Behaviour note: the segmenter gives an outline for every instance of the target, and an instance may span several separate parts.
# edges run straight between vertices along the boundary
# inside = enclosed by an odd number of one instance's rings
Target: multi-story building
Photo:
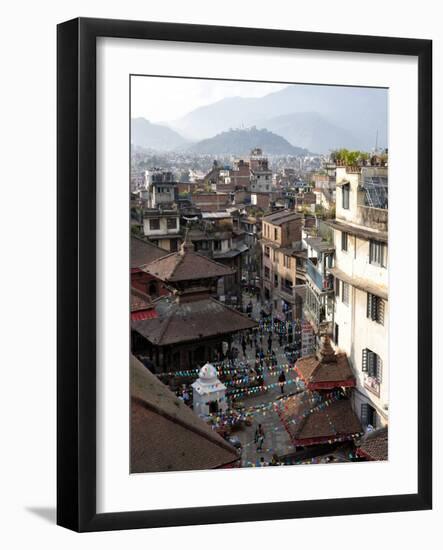
[[[335,298],[333,340],[337,349],[346,352],[356,374],[357,384],[353,399],[354,407],[364,427],[378,428],[388,424],[388,372],[389,368],[388,349],[389,304],[388,299],[388,180],[386,167],[369,166],[351,170],[337,166],[336,219],[327,223],[334,229],[335,265],[328,270],[334,276]]]
[[[250,183],[250,167],[248,162],[242,159],[239,159],[234,161],[232,169],[229,172],[229,181],[238,187],[248,188]]]
[[[145,171],[145,186],[147,193],[147,204],[149,208],[157,208],[161,206],[171,206],[177,199],[177,182],[175,182],[172,172],[158,169],[154,169]]]
[[[330,334],[334,317],[334,300],[333,279],[328,270],[334,266],[334,258],[335,246],[320,236],[306,236],[310,233],[304,233],[304,244],[307,250],[306,271],[306,288],[304,304],[304,317],[311,325],[316,336],[317,344],[319,344],[321,336],[325,334]]]
[[[224,302],[233,306],[241,307],[242,301],[241,285],[243,274],[243,258],[248,250],[242,235],[238,235],[234,228],[232,215],[226,211],[201,213],[201,219],[192,221],[186,231],[188,240],[193,244],[195,251],[231,268],[231,273],[218,281],[217,296]]]
[[[300,319],[301,315],[302,300],[296,288],[305,283],[305,273],[304,266],[305,254],[302,249],[301,240],[301,232],[303,220],[303,215],[294,211],[285,210],[262,217],[262,236],[261,240],[262,250],[262,297],[269,310],[274,316],[283,320],[289,320]]]
[[[197,192],[191,195],[191,200],[193,204],[203,212],[216,212],[225,210],[229,206],[231,206],[232,201],[230,197],[229,193],[215,192]]]
[[[152,243],[168,251],[177,251],[182,240],[180,232],[179,213],[178,209],[172,208],[164,209],[160,207],[158,208],[149,208],[144,210],[143,215],[143,233]]]
[[[261,257],[261,247],[259,242],[261,231],[261,219],[255,216],[249,215],[246,213],[239,218],[239,226],[245,233],[244,241],[248,249],[245,256],[245,269],[246,283],[251,287],[256,288],[260,287]]]
[[[254,148],[251,152],[249,163],[250,169],[250,188],[251,192],[272,192],[272,172],[269,168],[268,162],[268,158],[265,156],[260,148]]]

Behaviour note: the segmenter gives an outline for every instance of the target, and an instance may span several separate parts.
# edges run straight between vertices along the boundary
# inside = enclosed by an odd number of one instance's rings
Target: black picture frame
[[[431,509],[432,503],[432,183],[432,44],[430,40],[334,34],[151,22],[79,18],[57,25],[57,99],[58,261],[57,298],[58,302],[57,435],[57,524],[77,531],[93,531],[328,516]],[[96,238],[96,42],[97,37],[143,39],[349,52],[408,55],[418,57],[418,301],[418,490],[416,494],[252,504],[97,514],[96,506]]]

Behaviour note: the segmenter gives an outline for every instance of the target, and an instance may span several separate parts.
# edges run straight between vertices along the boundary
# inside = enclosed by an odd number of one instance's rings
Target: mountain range
[[[254,125],[261,128],[266,128],[279,134],[295,146],[305,148],[315,152],[323,152],[340,147],[355,149],[370,150],[374,147],[377,135],[379,147],[387,147],[387,89],[334,86],[291,86],[258,98],[232,97],[195,109],[180,119],[170,122],[169,126],[187,138],[194,140],[199,140],[211,137],[230,128],[249,127]]]
[[[131,119],[131,144],[147,149],[152,149],[158,151],[170,151],[179,148],[184,148],[190,144],[190,141],[181,136],[179,133],[168,127],[160,124],[154,124],[144,118],[140,117]]]
[[[338,148],[356,149],[371,151],[377,142],[379,147],[387,147],[387,89],[334,86],[290,86],[259,98],[231,97],[197,108],[179,119],[162,124],[154,124],[142,118],[132,119],[131,134],[132,143],[141,147],[161,151],[183,150],[207,152],[211,154],[245,154],[244,149],[252,136],[247,134],[229,133],[233,128],[241,129],[254,127],[265,129],[273,133],[272,150],[267,150],[264,144],[255,143],[252,147],[261,146],[267,154],[295,154],[289,151],[290,147],[322,154]],[[230,145],[226,141],[227,137],[238,140]],[[286,143],[277,143],[276,137],[283,139]],[[286,152],[277,153],[278,149]]]

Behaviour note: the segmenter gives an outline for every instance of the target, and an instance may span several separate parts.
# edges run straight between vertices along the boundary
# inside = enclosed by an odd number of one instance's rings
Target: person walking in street
[[[281,392],[281,394],[284,394],[284,388],[286,380],[285,374],[283,370],[282,370],[279,376],[278,381],[280,386]]]
[[[243,357],[246,358],[246,341],[244,337],[243,337],[241,341],[241,345],[243,353]]]
[[[253,306],[252,301],[249,301],[248,305],[247,306],[247,314],[250,318],[252,316]]]
[[[272,349],[272,334],[270,331],[268,338],[268,352],[271,353]]]
[[[258,424],[258,426],[255,433],[255,440],[257,447],[257,451],[261,451],[263,446],[265,436],[264,431],[261,424]]]

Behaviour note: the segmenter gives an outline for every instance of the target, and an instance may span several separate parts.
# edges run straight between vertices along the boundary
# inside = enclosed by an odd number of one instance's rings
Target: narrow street
[[[288,434],[273,407],[267,407],[254,413],[254,420],[252,426],[246,426],[235,434],[240,440],[242,444],[242,466],[247,467],[259,465],[263,457],[265,464],[269,464],[274,454],[283,455],[292,451],[293,447]],[[280,369],[276,368],[268,369],[265,365],[264,370],[264,385],[277,384],[256,396],[254,395],[242,397],[242,401],[247,408],[268,404],[282,398],[281,390],[277,383]],[[278,365],[288,365],[288,361],[283,348],[279,346],[278,335],[273,332],[272,347],[276,354]],[[295,382],[296,374],[292,369],[284,368],[287,383],[290,379],[294,383],[284,384],[284,396],[295,392],[297,387]],[[260,302],[255,298],[251,298],[245,293],[243,299],[246,304],[251,300],[253,304],[253,311],[252,316],[258,321],[260,317]],[[255,439],[255,431],[260,423],[264,431],[265,436],[262,450],[257,450]],[[246,360],[253,365],[255,361],[255,349],[253,345],[246,348]],[[263,335],[263,349],[267,350],[268,340],[268,332]],[[241,348],[238,343],[240,350],[241,357],[243,357]]]

